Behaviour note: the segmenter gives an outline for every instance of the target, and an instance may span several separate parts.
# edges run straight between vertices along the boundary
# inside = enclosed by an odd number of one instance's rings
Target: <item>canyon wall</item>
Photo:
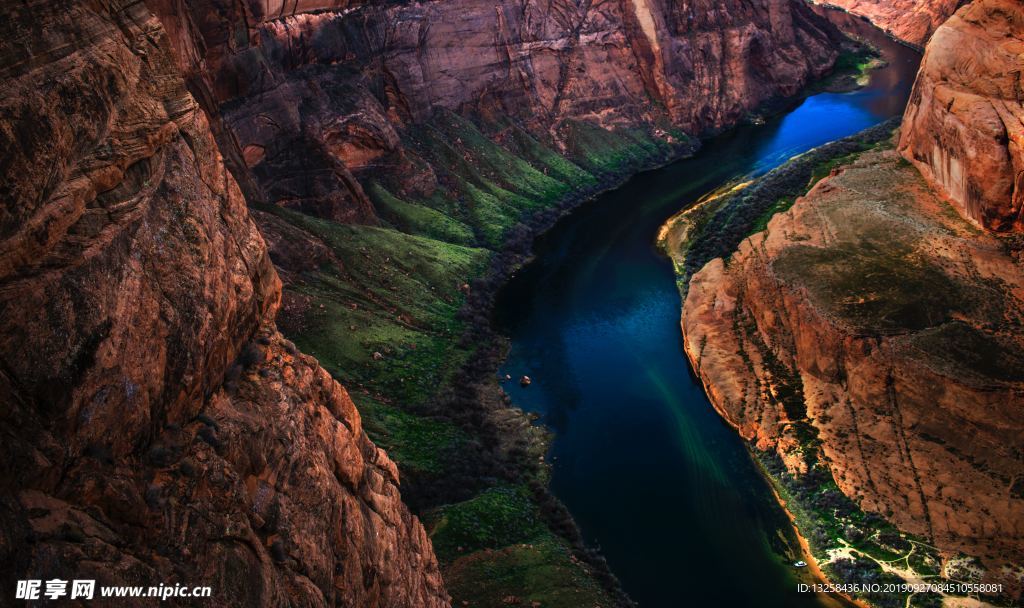
[[[425,199],[439,190],[452,199],[467,194],[447,181],[445,162],[425,146],[422,126],[447,111],[469,118],[490,138],[507,147],[519,128],[543,145],[586,163],[582,142],[590,124],[608,131],[641,127],[649,137],[671,142],[673,128],[694,134],[730,125],[767,100],[794,95],[810,80],[826,72],[836,57],[837,33],[799,1],[771,0],[762,3],[646,0],[579,2],[536,0],[526,2],[322,3],[300,3],[299,10],[271,9],[261,3],[220,0],[152,0],[168,29],[194,93],[222,126],[220,141],[249,199],[287,206],[342,222],[377,223],[374,204],[364,188],[366,180],[387,181],[390,192],[402,198]]]
[[[1023,7],[1014,1],[978,0],[958,13],[932,37],[899,140],[900,152],[915,162],[907,164],[893,145],[876,149],[835,170],[788,210],[775,216],[764,231],[747,238],[729,260],[715,259],[692,277],[681,320],[688,355],[718,412],[762,450],[778,454],[788,471],[800,478],[824,480],[809,500],[824,502],[822,518],[837,531],[817,538],[832,560],[863,540],[862,520],[835,508],[843,501],[820,501],[834,484],[860,507],[937,546],[946,558],[962,553],[981,560],[984,580],[1003,583],[1008,594],[1019,596],[1024,584],[1024,259],[1018,242],[976,228],[975,223],[994,230],[1019,229],[1019,92],[1016,82]],[[949,210],[949,197],[969,222]]]
[[[965,0],[813,0],[818,4],[837,7],[867,19],[896,38],[916,46],[923,47],[937,28],[945,22],[961,5],[966,4]]]
[[[0,228],[0,418],[2,477],[0,547],[2,587],[12,593],[17,578],[97,579],[99,585],[210,585],[217,606],[335,605],[444,606],[448,600],[424,529],[401,503],[396,466],[368,440],[349,395],[311,358],[301,355],[273,329],[282,287],[238,185],[226,169],[203,112],[186,89],[160,21],[140,2],[10,4],[2,10],[0,160],[4,176]]]
[[[867,511],[878,513],[943,549],[980,557],[997,572],[1006,564],[1024,564],[1024,444],[1024,377],[1019,373],[1024,360],[1024,278],[1019,252],[1011,253],[993,236],[978,233],[956,216],[943,213],[945,203],[892,150],[870,153],[822,182],[788,211],[775,216],[765,231],[746,239],[727,265],[719,257],[693,276],[682,316],[686,350],[715,407],[743,435],[764,450],[777,451],[793,473],[805,474],[817,465],[826,466],[842,491]]]
[[[927,49],[916,85],[906,112],[900,145],[903,155],[915,165],[934,187],[948,197],[961,214],[980,227],[1001,232],[1024,230],[1024,90],[1021,85],[1022,55],[1024,51],[1024,11],[1015,0],[987,0],[967,5],[937,31]]]

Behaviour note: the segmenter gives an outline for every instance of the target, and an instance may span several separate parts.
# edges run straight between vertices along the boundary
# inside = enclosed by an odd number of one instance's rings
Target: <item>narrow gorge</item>
[[[913,547],[905,569],[916,576],[1003,584],[1006,592],[982,600],[1020,601],[1024,543],[1021,225],[1022,8],[1013,0],[810,3],[803,0],[534,0],[512,1],[18,0],[0,6],[0,164],[4,175],[0,213],[0,565],[0,604],[151,606],[159,599],[103,597],[102,586],[209,586],[212,598],[173,597],[171,605],[411,607],[470,606],[578,607],[699,605],[846,606],[852,594],[797,593],[797,584],[848,580],[862,550],[873,560]],[[96,580],[96,601],[46,598],[47,581]],[[660,225],[683,206],[707,213],[674,216],[664,242],[684,280],[650,244]],[[853,598],[877,605],[932,605],[933,595]],[[803,557],[823,574],[792,567]],[[685,296],[680,344],[678,286]],[[891,119],[907,107],[894,140]],[[772,492],[784,496],[796,529]]]

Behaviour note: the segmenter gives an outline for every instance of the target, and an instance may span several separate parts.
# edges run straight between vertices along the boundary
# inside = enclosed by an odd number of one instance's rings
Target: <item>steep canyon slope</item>
[[[515,153],[529,138],[586,166],[593,129],[644,129],[631,136],[674,142],[680,130],[691,135],[732,124],[768,99],[793,95],[811,79],[827,71],[836,55],[835,32],[799,2],[664,2],[657,0],[577,2],[545,0],[522,2],[302,3],[299,10],[269,10],[262,3],[219,0],[155,1],[156,6],[171,33],[181,62],[200,101],[224,122],[221,142],[251,200],[261,200],[344,222],[375,223],[381,213],[367,182],[384,183],[392,195],[423,205],[440,189],[449,198],[467,197],[486,185],[453,173],[437,144],[463,155],[465,134],[424,130],[439,113],[452,112],[469,119],[490,138]],[[508,190],[522,189],[518,183],[499,183]]]
[[[898,39],[919,47],[923,47],[937,28],[941,25],[961,6],[967,2],[963,0],[814,0],[816,3],[841,8],[851,13],[868,19],[874,24]]]
[[[495,386],[474,387],[482,378],[491,383],[501,345],[464,332],[487,326],[487,298],[497,282],[472,279],[508,271],[514,258],[493,253],[511,243],[524,248],[531,230],[550,222],[567,206],[635,171],[693,151],[697,134],[734,125],[764,103],[794,95],[811,80],[832,69],[842,36],[801,2],[774,0],[762,2],[481,2],[300,3],[296,9],[222,0],[154,1],[149,3],[166,27],[190,89],[210,116],[223,155],[251,206],[285,286],[280,328],[352,390],[373,437],[385,445],[404,473],[403,493],[419,511],[473,509],[479,502],[521,493],[521,465],[539,466],[525,416],[511,414]],[[437,525],[438,532],[461,539],[445,557],[447,572],[463,573],[502,558],[498,553],[473,558],[477,549],[501,549],[494,539],[466,542],[475,532]],[[441,515],[438,521],[470,521]],[[578,568],[564,558],[565,570]]]
[[[1024,271],[1019,240],[989,231],[1019,229],[1018,146],[1021,106],[1010,84],[1021,63],[1017,54],[1024,8],[1017,2],[977,0],[939,29],[929,47],[899,141],[908,164],[892,146],[880,146],[837,170],[745,242],[729,260],[715,259],[692,278],[681,319],[688,355],[719,413],[762,450],[777,454],[808,490],[796,506],[813,515],[805,528],[819,557],[831,562],[854,555],[901,554],[900,546],[913,547],[920,561],[929,544],[940,548],[949,578],[1001,582],[1012,596],[1024,588],[1024,376]],[[909,543],[856,509],[880,515],[917,539]],[[926,559],[912,567],[919,575],[938,568]],[[963,571],[964,555],[978,559],[983,566]],[[834,487],[857,504],[850,509],[839,495],[828,498]]]
[[[141,2],[8,4],[2,18],[0,141],[4,204],[0,213],[0,418],[2,477],[0,536],[3,588],[13,591],[15,578],[96,578],[99,585],[210,585],[218,606],[443,605],[448,603],[428,537],[400,500],[396,466],[368,440],[348,393],[311,359],[299,353],[274,330],[273,318],[280,301],[280,282],[236,182],[224,166],[204,114],[186,89],[161,24]]]

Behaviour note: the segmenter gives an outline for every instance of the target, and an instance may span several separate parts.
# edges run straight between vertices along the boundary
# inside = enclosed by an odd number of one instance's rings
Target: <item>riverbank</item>
[[[666,260],[651,249],[650,235],[678,205],[736,175],[748,175],[755,166],[770,167],[795,153],[843,137],[900,111],[916,72],[917,56],[883,40],[881,44],[892,60],[866,88],[852,93],[815,95],[788,106],[784,114],[749,123],[709,141],[694,158],[636,178],[576,212],[536,243],[537,259],[519,271],[502,296],[496,322],[511,339],[511,352],[500,374],[535,379],[529,389],[507,382],[505,391],[555,433],[550,455],[552,491],[567,504],[589,543],[598,545],[626,586],[644,606],[671,605],[679,599],[668,582],[703,581],[703,590],[692,595],[693,601],[711,601],[720,576],[713,564],[727,562],[762,590],[756,599],[740,589],[730,599],[740,605],[781,606],[816,605],[812,595],[796,596],[791,561],[779,557],[779,531],[787,535],[792,527],[755,471],[741,445],[710,412],[699,389],[675,363],[685,356],[671,328],[678,327],[678,298]]]
[[[570,512],[549,490],[551,464],[542,457],[549,453],[552,436],[549,432],[537,433],[539,426],[524,427],[524,420],[535,421],[513,406],[500,381],[498,371],[507,354],[507,340],[495,332],[491,323],[473,322],[459,341],[476,345],[475,353],[457,373],[459,393],[439,409],[446,411],[461,411],[466,404],[477,403],[492,404],[504,422],[493,426],[488,439],[496,444],[529,437],[529,445],[519,465],[523,477],[548,526],[569,541],[574,553],[621,603],[628,604],[630,600],[622,590],[600,550],[585,542]],[[491,317],[496,295],[514,274],[533,259],[533,241],[583,204],[617,188],[640,173],[653,171],[698,153],[694,148],[689,153],[631,172],[616,183],[569,199],[556,210],[546,210],[523,221],[515,236],[496,257],[486,276],[472,282],[461,315],[476,320]],[[855,52],[856,46],[846,50],[850,57],[869,58],[865,61],[845,60],[839,76],[859,80],[868,68],[879,66],[876,51]],[[819,82],[807,87],[801,97],[768,103],[752,115],[760,117],[785,113],[807,96],[820,92]],[[476,568],[477,556],[469,556],[453,562],[453,568],[460,571]],[[488,598],[510,593],[511,587],[489,588]],[[487,558],[509,559],[506,553],[492,552]],[[516,551],[533,550],[529,542],[519,544]],[[471,578],[466,584],[467,591],[480,583]],[[504,415],[510,416],[519,422],[509,425]],[[436,522],[444,519],[427,517],[427,522]]]
[[[604,605],[630,605],[596,553],[585,548],[567,511],[547,490],[548,469],[544,462],[549,435],[505,399],[493,373],[504,355],[504,343],[490,328],[489,311],[495,293],[511,273],[528,258],[532,239],[575,207],[638,173],[692,154],[700,143],[676,132],[647,140],[636,134],[616,149],[606,140],[595,177],[577,177],[568,193],[525,216],[503,220],[503,246],[496,250],[455,245],[380,228],[342,227],[294,215],[288,219],[317,234],[345,264],[345,276],[324,278],[324,287],[306,282],[294,290],[299,296],[285,303],[284,323],[300,347],[320,358],[326,368],[345,379],[363,415],[368,434],[400,464],[403,497],[427,524],[456,603],[473,600],[473,605],[501,605],[505,598],[543,602],[548,606],[574,606],[577,600]],[[337,290],[340,283],[347,292],[370,294],[351,307],[303,305],[302,296],[318,296],[321,289]],[[488,142],[461,132],[461,140],[484,148],[480,154],[496,152]],[[388,251],[387,260],[370,259],[367,251]],[[566,162],[546,155],[548,166]],[[264,213],[289,214],[285,210],[266,209]]]
[[[658,232],[657,244],[673,262],[681,294],[684,300],[691,276],[713,259],[728,256],[750,235],[762,231],[773,216],[790,208],[799,197],[804,195],[819,181],[829,175],[831,171],[854,158],[859,154],[890,139],[900,120],[894,118],[852,136],[820,146],[797,156],[761,177],[743,176],[704,196],[693,205],[682,210],[668,219]]]
[[[672,216],[659,231],[657,242],[660,249],[672,260],[682,301],[685,303],[691,277],[712,259],[729,257],[742,240],[763,229],[775,214],[787,210],[799,197],[804,195],[834,167],[883,140],[892,137],[892,130],[899,123],[894,119],[858,134],[820,147],[795,157],[762,177],[727,185],[705,196],[694,205]],[[771,488],[772,494],[789,519],[801,552],[799,558],[807,563],[812,583],[829,586],[837,582],[822,569],[827,557],[815,553],[803,531],[807,523],[799,514],[805,513],[785,491],[778,476],[767,469],[761,449],[752,444],[758,437],[741,426],[722,404],[724,397],[701,369],[699,360],[692,353],[703,353],[704,344],[695,345],[681,323],[686,353],[691,357],[689,363],[699,379],[712,407],[722,420],[748,443],[750,456]],[[829,599],[841,606],[869,606],[849,595],[837,594]]]
[[[495,294],[516,269],[529,260],[533,240],[582,203],[619,186],[631,176],[693,154],[699,144],[685,134],[664,129],[605,133],[579,127],[573,137],[572,162],[510,127],[504,148],[493,143],[469,121],[446,113],[438,117],[421,139],[428,152],[452,158],[451,179],[521,185],[525,190],[471,188],[468,220],[437,201],[421,207],[400,199],[384,184],[371,184],[366,190],[389,224],[382,227],[338,226],[275,207],[261,208],[265,225],[278,226],[284,236],[294,226],[315,236],[329,251],[316,253],[317,260],[338,260],[340,264],[320,264],[313,273],[300,266],[293,275],[284,272],[288,286],[280,322],[283,330],[349,388],[372,438],[400,464],[403,498],[431,529],[445,572],[453,575],[448,587],[457,602],[479,597],[480,577],[504,582],[488,589],[493,604],[514,596],[525,602],[523,574],[550,581],[532,600],[560,606],[559,579],[568,587],[587,588],[596,604],[629,604],[598,552],[587,548],[571,516],[548,489],[550,465],[544,461],[551,435],[508,401],[495,374],[507,350],[507,342],[492,331],[489,317]],[[489,538],[478,531],[509,523],[514,533]],[[785,111],[795,100],[772,104],[770,111]],[[579,580],[597,581],[596,585],[580,585]],[[389,252],[384,260],[370,252]]]

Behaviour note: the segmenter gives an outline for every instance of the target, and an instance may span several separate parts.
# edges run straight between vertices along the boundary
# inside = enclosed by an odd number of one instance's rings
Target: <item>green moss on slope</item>
[[[570,542],[554,534],[541,516],[536,497],[520,485],[534,480],[535,470],[508,473],[519,456],[493,457],[473,430],[482,412],[460,412],[449,419],[439,417],[437,403],[457,392],[451,377],[493,346],[461,342],[468,329],[486,323],[479,296],[464,315],[470,283],[484,276],[514,229],[521,247],[526,225],[536,227],[555,218],[568,202],[596,191],[612,179],[665,160],[685,150],[641,129],[613,132],[580,123],[574,127],[580,134],[571,160],[512,124],[475,123],[451,112],[439,111],[429,123],[411,127],[405,135],[409,162],[437,178],[413,195],[403,188],[403,176],[379,174],[365,187],[384,226],[341,225],[278,207],[263,208],[328,247],[333,258],[316,268],[306,268],[289,276],[285,308],[278,321],[284,333],[348,388],[360,410],[369,436],[397,462],[403,476],[403,495],[426,513],[449,588],[458,605],[464,598],[476,606],[508,605],[507,597],[540,602],[545,606],[610,606],[616,603],[586,565],[573,558]],[[509,452],[523,451],[533,464],[544,447],[525,418],[510,414],[495,424],[516,437]],[[509,459],[484,465],[468,461],[478,458]],[[470,499],[437,507],[441,500],[458,500],[468,495]],[[466,479],[470,487],[450,488]]]
[[[431,529],[432,542],[436,553],[441,561],[448,562],[462,555],[483,549],[494,549],[518,543],[526,543],[545,537],[550,534],[525,488],[501,486],[488,489],[472,499],[456,504],[443,506],[427,516],[426,520]]]
[[[302,350],[318,358],[324,367],[352,391],[362,389],[408,406],[419,404],[431,396],[468,355],[455,344],[462,325],[454,318],[465,298],[460,288],[466,277],[482,274],[491,255],[488,250],[466,247],[379,227],[341,225],[282,209],[272,211],[307,231],[326,244],[340,261],[340,266],[329,265],[306,275],[291,291],[313,303],[300,320],[286,327],[288,335]]]
[[[396,197],[379,184],[373,182],[367,190],[379,214],[403,232],[420,235],[454,244],[472,245],[474,241],[473,231],[465,224],[426,205],[410,203]]]

